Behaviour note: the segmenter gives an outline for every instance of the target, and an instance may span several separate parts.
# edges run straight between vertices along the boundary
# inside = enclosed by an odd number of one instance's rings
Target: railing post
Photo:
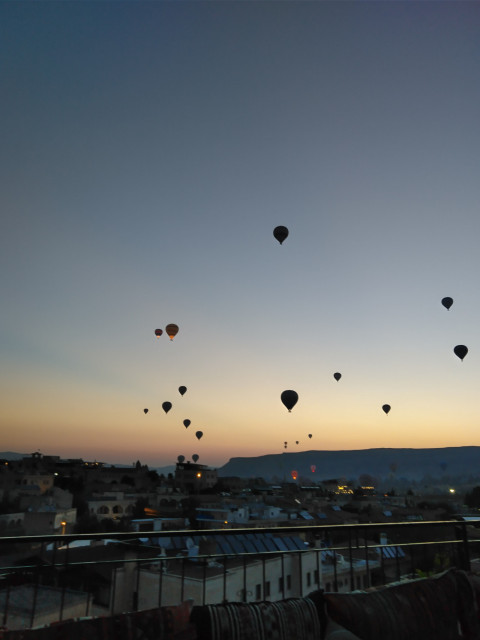
[[[370,573],[369,565],[368,548],[367,532],[368,531],[364,530],[364,535],[365,545],[364,543],[365,551],[366,572],[367,580],[367,586],[369,587],[371,586]]]
[[[159,575],[158,596],[158,606],[160,609],[162,601],[163,577],[163,568],[164,570],[163,560],[160,560],[159,565]]]
[[[226,584],[227,576],[227,562],[228,556],[224,556],[224,560],[223,585],[223,602],[227,602],[227,588]]]
[[[459,549],[459,568],[469,572],[471,567],[470,562],[469,546],[466,525],[465,521],[462,521],[455,524],[456,539],[462,543],[458,545]]]
[[[246,559],[244,555],[243,558],[243,601],[247,603],[247,590],[246,571]]]
[[[334,578],[334,591],[338,592],[338,584],[337,565],[337,555],[335,549],[333,552],[333,558]]]
[[[349,557],[350,571],[350,588],[352,592],[355,588],[354,573],[353,567],[353,563],[352,538],[352,534],[351,529],[349,529],[348,534]]]
[[[206,604],[205,599],[206,601],[206,584],[207,570],[207,566],[208,560],[204,558],[203,567],[203,575],[202,596],[202,605]]]

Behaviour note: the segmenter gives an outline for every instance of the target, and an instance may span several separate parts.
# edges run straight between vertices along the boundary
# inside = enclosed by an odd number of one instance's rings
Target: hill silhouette
[[[458,447],[415,449],[411,448],[377,448],[361,450],[322,451],[314,450],[267,455],[255,457],[233,457],[222,467],[218,469],[219,476],[262,477],[268,480],[275,477],[289,479],[291,470],[296,469],[299,475],[318,481],[335,478],[357,479],[361,474],[369,474],[379,479],[393,476],[417,481],[427,476],[434,478],[451,477],[466,478],[480,475],[480,447],[472,446]],[[315,472],[311,473],[311,464],[316,466]]]

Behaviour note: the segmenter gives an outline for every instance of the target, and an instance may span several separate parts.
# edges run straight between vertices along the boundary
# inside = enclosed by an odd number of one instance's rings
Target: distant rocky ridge
[[[419,481],[425,477],[440,478],[444,477],[467,478],[480,476],[480,447],[473,446],[419,449],[407,448],[379,448],[360,450],[319,451],[315,450],[266,455],[257,457],[242,457],[232,458],[222,467],[217,470],[220,477],[233,476],[246,478],[262,477],[270,481],[273,477],[289,480],[291,471],[296,470],[300,476],[307,477],[317,481],[336,478],[357,479],[363,474],[368,474],[378,479],[393,478]],[[315,465],[315,472],[311,472],[311,465]]]

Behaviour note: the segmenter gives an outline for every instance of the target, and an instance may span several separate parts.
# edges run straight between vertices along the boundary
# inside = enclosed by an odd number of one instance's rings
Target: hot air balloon
[[[179,455],[177,458],[178,463],[182,464],[184,462],[185,458],[185,456],[183,455]]]
[[[154,333],[157,338],[158,339],[163,333],[162,329],[156,329]]]
[[[291,473],[291,477],[292,475],[293,480],[296,480],[298,476],[298,472],[296,470],[292,470]]]
[[[314,473],[316,470],[316,465],[312,464],[310,468],[312,473]]]
[[[448,310],[450,309],[450,308],[453,304],[453,299],[450,297],[444,297],[441,302],[444,307]]]
[[[468,352],[468,348],[464,345],[458,345],[454,347],[454,353],[463,361]]]
[[[195,435],[196,435],[197,439],[200,440],[202,438],[203,434],[203,432],[201,431],[197,431]]]
[[[280,244],[282,244],[284,240],[288,237],[289,233],[287,227],[283,226],[276,226],[273,232],[274,237],[277,239]]]
[[[333,374],[333,376],[337,382],[341,379],[342,375],[341,373],[337,372]]]
[[[290,413],[293,407],[294,407],[298,400],[298,395],[295,391],[291,390],[284,390],[281,395],[281,400],[284,405]]]
[[[147,414],[149,410],[148,408],[145,408],[144,411],[145,414]]]
[[[166,414],[167,414],[172,407],[172,403],[167,401],[162,403],[162,407]]]
[[[311,440],[312,437],[312,434],[308,434],[308,436]]]
[[[187,390],[187,387],[185,386],[180,386],[178,389],[179,393],[183,396]]]
[[[295,440],[295,444],[298,444],[298,440]]]
[[[190,426],[191,422],[189,419],[185,419],[183,422],[183,423],[186,429],[187,428]]]
[[[192,457],[193,462],[196,463],[198,460],[199,459],[199,455],[197,454],[193,454]]]
[[[179,330],[179,327],[175,324],[168,324],[165,328],[165,330],[171,341],[176,336]]]
[[[384,404],[382,407],[383,410],[387,415],[391,409],[391,406],[387,404]]]

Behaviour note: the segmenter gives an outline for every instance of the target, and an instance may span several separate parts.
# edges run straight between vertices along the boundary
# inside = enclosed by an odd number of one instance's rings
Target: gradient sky
[[[0,3],[1,216],[0,265],[1,449],[128,463],[139,460],[152,466],[173,464],[179,454],[218,467],[234,456],[257,455],[299,450],[480,445],[480,176],[480,3],[468,2],[19,2]],[[295,389],[301,398],[291,414],[279,402],[283,389]],[[154,338],[154,329],[179,324],[176,340]],[[271,233],[276,225],[287,225],[291,234],[281,247]],[[452,353],[456,343],[471,349],[463,363]],[[445,295],[455,299],[449,312],[439,303]],[[160,407],[166,399],[174,404],[167,416]],[[387,402],[393,407],[387,417],[380,407]],[[177,391],[179,384],[189,388],[182,398]]]

